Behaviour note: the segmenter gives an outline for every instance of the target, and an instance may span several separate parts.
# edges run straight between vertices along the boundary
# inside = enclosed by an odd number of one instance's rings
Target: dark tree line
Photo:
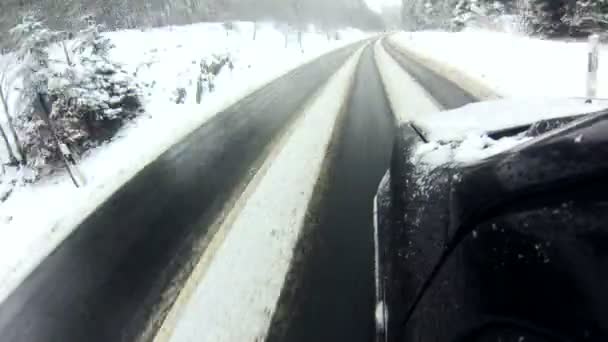
[[[554,0],[550,1],[544,0],[535,0],[532,5],[532,11],[533,17],[531,20],[534,30],[539,33],[549,36],[560,36],[583,37],[592,32],[600,32],[605,31],[608,27],[608,0]]]
[[[510,15],[517,19],[523,31],[532,34],[553,37],[584,37],[593,32],[600,32],[608,29],[608,0],[403,0],[402,16],[404,28],[412,30],[425,29],[438,29],[458,30],[463,28],[469,21],[481,21],[490,22],[495,18],[506,15]]]
[[[137,28],[187,24],[197,22],[239,20],[271,20],[285,22],[295,26],[311,24],[331,28],[350,26],[366,29],[381,29],[382,22],[378,15],[368,9],[362,0],[186,0],[2,0],[0,15],[0,42],[6,38],[6,32],[17,23],[24,14],[31,13],[45,20],[46,25],[55,30],[71,30],[83,15],[92,15],[109,30],[128,28]]]

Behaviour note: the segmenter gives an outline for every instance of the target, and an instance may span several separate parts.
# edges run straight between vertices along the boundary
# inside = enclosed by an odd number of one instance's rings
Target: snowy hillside
[[[107,35],[115,46],[110,52],[109,60],[120,65],[142,85],[144,113],[121,129],[111,141],[81,156],[80,168],[88,184],[77,190],[64,172],[43,178],[35,184],[23,183],[20,174],[9,168],[0,177],[0,192],[4,198],[0,202],[0,300],[87,215],[102,201],[148,163],[185,135],[199,126],[219,111],[264,84],[299,65],[331,50],[365,37],[359,30],[343,30],[329,40],[327,34],[311,29],[303,34],[301,47],[295,34],[287,36],[272,24],[258,24],[254,39],[254,25],[250,23],[235,23],[232,27],[218,23],[163,28],[144,31],[135,30],[114,32]],[[208,76],[202,89],[197,87],[202,63],[206,65],[223,58],[230,61],[221,68],[219,74]],[[32,208],[36,208],[36,215],[32,215]]]
[[[313,28],[303,34],[301,51],[295,32],[286,37],[282,31],[270,24],[259,24],[253,41],[254,30],[253,23],[231,23],[234,27],[228,31],[223,24],[198,24],[145,31],[134,30],[108,34],[116,46],[111,55],[113,59],[126,66],[129,71],[136,72],[140,81],[154,85],[147,96],[154,104],[167,102],[168,98],[174,98],[176,89],[183,87],[186,91],[185,105],[196,104],[195,95],[201,60],[207,60],[214,56],[229,56],[234,64],[234,71],[224,70],[214,81],[218,93],[238,95],[253,82],[271,79],[279,73],[319,54],[362,37],[361,32],[356,30],[341,31],[339,35],[342,40],[327,40],[324,32],[314,32]]]
[[[510,97],[541,97],[545,96],[578,97],[585,96],[588,47],[587,43],[544,40],[503,33],[483,31],[469,31],[460,33],[434,32],[399,33],[393,37],[394,41],[402,47],[452,67],[467,74],[496,91],[500,95]],[[605,61],[608,60],[608,50],[604,47],[600,52],[598,97],[608,97],[608,68]]]

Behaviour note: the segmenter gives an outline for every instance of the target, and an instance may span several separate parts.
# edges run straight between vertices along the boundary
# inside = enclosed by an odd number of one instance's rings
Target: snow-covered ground
[[[398,46],[462,72],[494,90],[501,96],[510,97],[545,97],[549,96],[568,97],[580,97],[586,95],[586,74],[588,66],[588,43],[544,40],[506,33],[472,30],[458,33],[432,32],[398,33],[391,38]],[[608,47],[603,46],[600,52],[598,97],[608,98],[608,62]]]
[[[157,341],[189,342],[200,341],[260,341],[264,339],[283,285],[313,191],[321,170],[336,122],[350,88],[361,49],[331,79],[304,111],[301,118],[294,124],[284,143],[279,145],[258,174],[236,208],[234,215],[213,239],[223,239],[216,250],[208,249],[205,256],[196,268],[158,336]]]
[[[259,25],[256,40],[253,40],[253,23],[236,23],[235,29],[227,32],[221,24],[200,24],[140,31],[136,30],[108,33],[116,47],[111,54],[111,59],[123,65],[124,69],[132,73],[137,72],[137,80],[150,85],[144,95],[146,113],[123,128],[114,140],[82,156],[81,169],[88,183],[84,188],[76,189],[66,175],[49,177],[34,185],[18,185],[5,202],[0,203],[0,301],[50,252],[72,231],[74,227],[120,186],[169,147],[217,113],[257,88],[292,69],[326,52],[365,37],[361,31],[345,30],[340,33],[341,41],[328,41],[324,33],[311,31],[303,34],[303,51],[292,36],[286,48],[284,34],[271,24]],[[215,54],[233,56],[234,69],[224,68],[215,80],[215,92],[204,94],[201,105],[196,105],[195,92],[200,60]],[[185,104],[175,104],[175,90],[183,87],[186,91]],[[10,175],[4,175],[0,180],[0,187],[5,186]]]
[[[429,142],[419,146],[413,156],[415,165],[427,170],[446,163],[471,163],[505,151],[530,139],[522,135],[495,140],[487,136],[488,132],[529,124],[539,120],[590,113],[608,108],[608,100],[596,100],[589,104],[584,100],[586,75],[587,45],[582,43],[549,42],[500,33],[480,32],[449,33],[435,32],[416,33],[401,33],[389,38],[400,47],[434,70],[447,76],[462,87],[491,88],[506,99],[490,100],[482,96],[483,102],[470,104],[460,108],[443,112],[428,92],[398,66],[396,62],[377,43],[375,51],[384,85],[394,113],[400,123],[413,122],[422,131]],[[608,94],[608,68],[600,70],[600,93]],[[473,82],[466,80],[471,76],[478,79]],[[560,64],[571,66],[559,69]],[[561,47],[561,54],[553,48]],[[530,55],[534,57],[522,58]]]

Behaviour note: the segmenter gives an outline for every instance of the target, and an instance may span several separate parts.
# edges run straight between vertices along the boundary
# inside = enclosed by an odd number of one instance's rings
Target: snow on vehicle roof
[[[427,139],[433,141],[463,140],[472,135],[481,135],[494,131],[530,124],[537,121],[555,118],[586,114],[608,108],[608,100],[596,100],[590,104],[579,98],[531,98],[527,99],[511,99],[495,100],[470,104],[457,109],[417,116],[412,119],[413,123],[424,132]]]

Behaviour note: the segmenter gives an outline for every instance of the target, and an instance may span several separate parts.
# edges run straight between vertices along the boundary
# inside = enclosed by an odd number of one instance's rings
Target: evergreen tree
[[[459,30],[472,21],[481,21],[491,24],[494,19],[504,14],[511,14],[518,18],[524,32],[553,37],[567,36],[584,37],[593,32],[600,32],[608,29],[608,0],[448,0],[444,1],[428,0],[403,0],[403,15],[404,27],[409,30],[416,30],[429,28]],[[450,9],[446,12],[446,7]]]

